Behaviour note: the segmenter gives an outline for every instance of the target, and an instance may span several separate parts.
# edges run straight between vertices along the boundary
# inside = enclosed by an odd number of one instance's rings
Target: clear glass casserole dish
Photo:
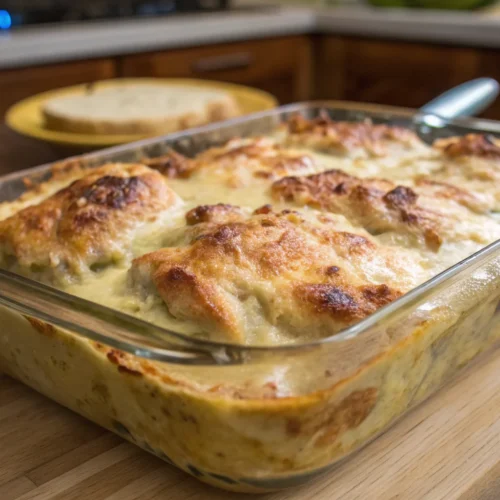
[[[211,342],[172,332],[5,271],[0,271],[0,369],[42,393],[210,484],[236,491],[260,492],[298,485],[332,466],[388,428],[395,420],[438,389],[447,380],[500,337],[498,306],[500,298],[500,242],[496,242],[447,270],[353,326],[329,338],[307,344],[259,347]],[[326,108],[334,119],[355,121],[370,118],[375,122],[417,127],[412,111],[381,107],[320,102],[294,105],[222,124],[120,147],[72,159],[94,167],[113,160],[126,162],[163,155],[169,146],[189,156],[233,137],[268,133],[297,111],[311,118]],[[419,124],[419,133],[431,139],[474,132],[494,133],[500,130],[494,121],[459,120],[434,128]],[[35,184],[50,176],[51,164],[4,177],[0,182],[0,201],[13,200],[25,190],[25,179]]]

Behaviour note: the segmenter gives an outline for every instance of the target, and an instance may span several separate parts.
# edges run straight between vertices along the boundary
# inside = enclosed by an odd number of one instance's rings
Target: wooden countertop
[[[302,487],[257,497],[266,500],[495,500],[500,499],[500,348],[480,359],[428,401],[410,413],[385,434],[355,455],[339,468]],[[8,377],[0,375],[0,500],[11,500],[180,500],[245,499],[252,497],[224,492],[203,484],[116,436],[87,421]],[[0,173],[62,158],[65,151],[20,137],[0,125]]]

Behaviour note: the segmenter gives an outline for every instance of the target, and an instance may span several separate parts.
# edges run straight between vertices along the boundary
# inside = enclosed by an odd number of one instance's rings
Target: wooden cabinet
[[[9,106],[22,99],[41,92],[53,89],[87,82],[102,79],[113,78],[116,74],[114,61],[110,59],[102,59],[61,64],[0,71],[0,114],[3,115]]]
[[[475,49],[440,46],[423,44],[350,38],[326,37],[319,43],[318,54],[318,97],[343,99],[417,108],[451,87],[478,76],[485,76],[480,67],[480,52]],[[320,71],[324,71],[322,79]]]
[[[283,37],[129,55],[121,57],[0,71],[0,111],[2,115],[10,105],[23,98],[50,89],[118,76],[131,77],[171,77],[198,78],[234,82],[263,89],[275,95],[281,103],[312,99],[339,99],[418,108],[450,87],[480,76],[491,76],[500,81],[500,50],[458,47],[331,35]],[[483,116],[500,120],[500,99]]]
[[[479,76],[488,76],[494,78],[500,82],[500,50],[482,50],[479,58],[480,62],[479,67]],[[500,120],[500,97],[482,114],[485,118]]]
[[[315,43],[315,53],[316,57],[315,74],[316,85],[314,97],[320,99],[339,99],[363,102],[368,102],[407,107],[418,108],[441,93],[454,86],[476,77],[489,76],[500,80],[500,50],[453,47],[438,45],[346,37],[324,36],[318,38]],[[500,120],[500,98],[482,115],[488,118]]]
[[[312,69],[311,52],[311,40],[307,37],[298,36],[200,47],[128,56],[121,59],[120,68],[121,75],[127,77],[177,77],[210,79],[244,84],[265,90],[275,95],[281,103],[286,103],[310,98]]]

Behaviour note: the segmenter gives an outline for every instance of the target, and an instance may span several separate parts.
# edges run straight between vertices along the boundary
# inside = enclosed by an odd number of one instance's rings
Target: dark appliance
[[[0,30],[8,30],[27,26],[54,23],[74,22],[161,16],[168,16],[186,13],[215,12],[229,9],[229,0],[0,0]]]

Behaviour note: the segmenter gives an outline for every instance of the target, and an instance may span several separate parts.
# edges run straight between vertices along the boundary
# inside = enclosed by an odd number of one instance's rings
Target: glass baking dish
[[[500,298],[500,240],[447,270],[353,326],[329,338],[307,344],[261,347],[217,343],[193,338],[161,328],[6,271],[0,271],[0,370],[99,424],[115,432],[205,482],[233,491],[262,492],[297,485],[328,469],[377,436],[411,408],[421,402],[500,337],[498,306]],[[378,106],[330,102],[316,102],[292,105],[248,117],[69,159],[57,168],[79,163],[91,167],[112,161],[134,161],[163,154],[171,147],[188,156],[237,136],[271,133],[280,123],[296,112],[312,118],[325,109],[334,119],[355,121],[364,119],[416,128],[425,140],[474,132],[500,133],[500,125],[488,120],[457,120],[432,128],[409,110]],[[54,165],[46,165],[0,178],[0,202],[15,199],[31,184],[47,179]]]

